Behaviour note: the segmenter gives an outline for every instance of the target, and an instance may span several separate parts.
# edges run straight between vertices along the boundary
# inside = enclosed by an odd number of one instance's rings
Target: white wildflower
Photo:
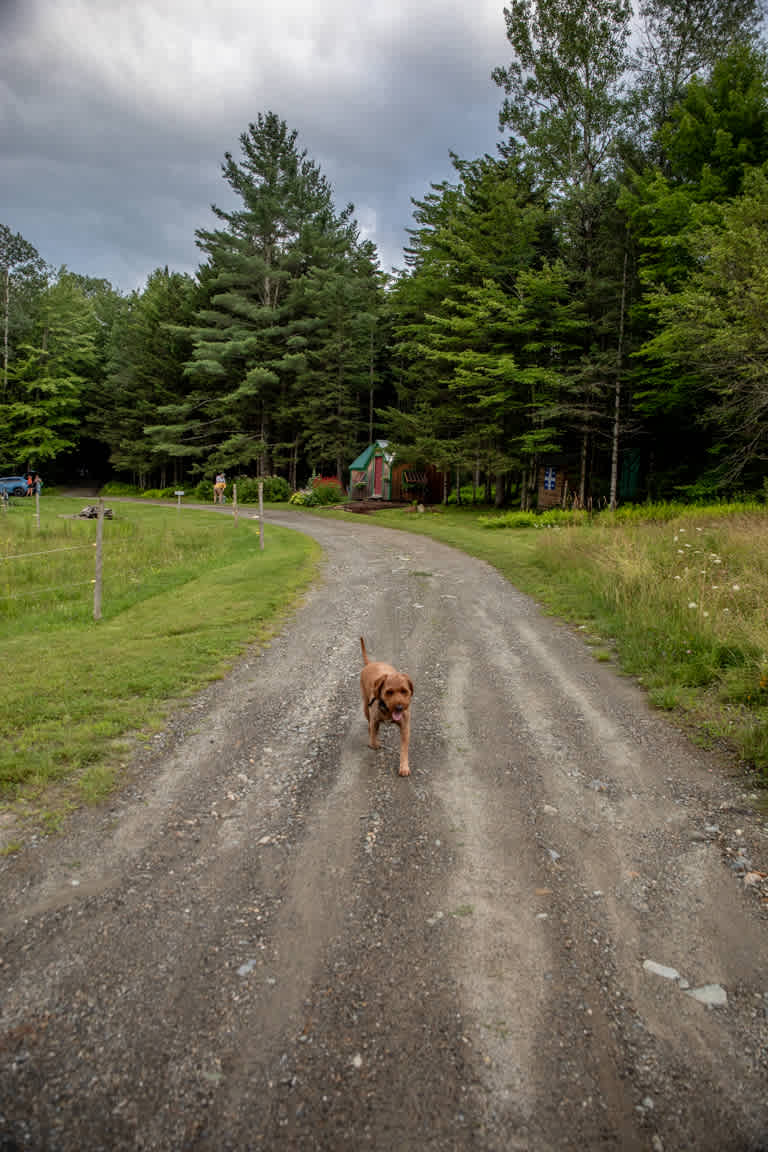
[[[689,602],[688,606],[690,610],[691,609],[696,609],[697,607],[697,603],[695,602]]]
[[[740,585],[738,584],[733,584],[732,587],[733,591],[739,591],[740,589]]]

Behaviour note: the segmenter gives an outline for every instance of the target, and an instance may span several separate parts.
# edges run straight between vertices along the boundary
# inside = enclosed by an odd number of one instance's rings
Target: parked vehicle
[[[0,493],[4,493],[15,496],[26,496],[27,488],[26,476],[0,476]]]

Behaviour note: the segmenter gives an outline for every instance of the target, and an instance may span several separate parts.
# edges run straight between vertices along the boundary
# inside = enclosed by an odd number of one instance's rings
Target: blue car
[[[22,476],[0,476],[0,495],[4,494],[16,496],[25,496],[27,491],[26,477]]]

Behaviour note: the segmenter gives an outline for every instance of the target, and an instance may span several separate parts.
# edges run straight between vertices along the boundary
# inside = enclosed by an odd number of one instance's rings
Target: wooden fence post
[[[103,541],[104,499],[99,497],[97,524],[94,593],[94,607],[93,612],[94,620],[99,621],[101,617],[102,585],[102,563]]]
[[[263,552],[264,548],[263,510],[263,480],[260,479],[258,483],[259,516],[259,526],[260,548]]]
[[[233,515],[234,521],[236,524],[238,517],[237,490],[237,486],[236,482],[233,486]]]
[[[38,483],[35,486],[36,514],[36,523],[38,531],[40,528],[40,488]]]

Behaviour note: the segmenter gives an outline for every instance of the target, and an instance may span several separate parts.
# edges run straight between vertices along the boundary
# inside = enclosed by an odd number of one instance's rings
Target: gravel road
[[[104,808],[75,814],[61,837],[36,840],[0,862],[0,1149],[71,1150],[472,1150],[768,1150],[768,908],[758,874],[768,855],[768,827],[741,777],[727,763],[696,748],[647,706],[640,688],[591,656],[579,633],[545,616],[487,565],[429,540],[361,523],[333,523],[288,510],[267,517],[310,533],[327,549],[323,576],[279,637],[193,701],[131,765],[125,786]],[[397,777],[398,732],[382,728],[383,751],[369,750],[358,688],[361,633],[372,657],[390,660],[415,682],[409,779]]]

